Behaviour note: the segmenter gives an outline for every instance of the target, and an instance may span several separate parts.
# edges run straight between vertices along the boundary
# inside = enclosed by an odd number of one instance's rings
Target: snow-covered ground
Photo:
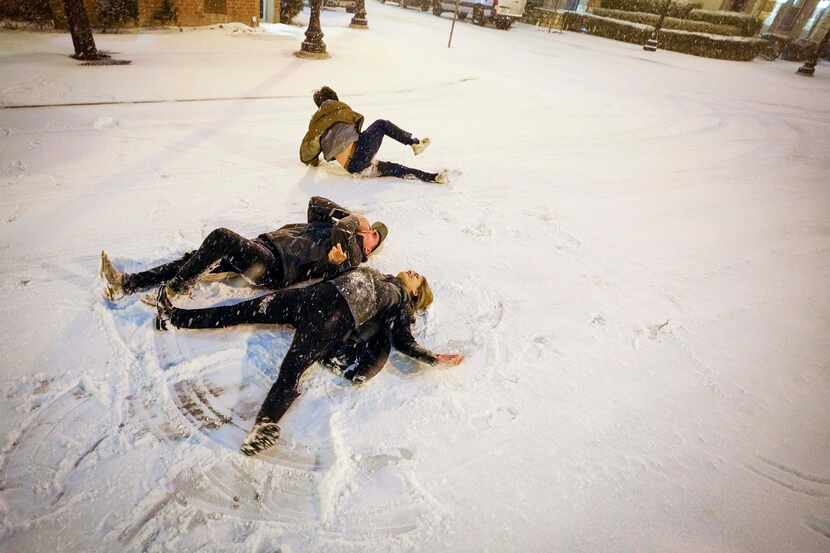
[[[507,32],[458,24],[451,49],[445,47],[451,21],[371,1],[368,31],[347,29],[350,14],[324,11],[323,24],[332,59],[312,62],[294,57],[303,30],[278,27],[243,33],[239,27],[97,36],[99,46],[134,62],[128,67],[79,67],[67,57],[71,39],[61,34],[0,33],[0,101],[4,105],[99,102],[103,105],[0,110],[0,356],[0,550],[4,552],[197,551],[268,553],[388,551],[818,553],[830,548],[830,66],[820,65],[813,80],[796,76],[792,62],[718,62],[575,34],[550,34],[520,25]],[[195,247],[212,228],[225,226],[249,235],[302,219],[310,195],[324,195],[390,224],[392,234],[371,265],[392,272],[412,267],[430,277],[437,300],[416,330],[425,344],[439,351],[463,351],[468,359],[456,369],[428,368],[395,355],[381,375],[359,389],[316,366],[307,375],[304,394],[284,419],[285,445],[265,458],[243,458],[237,447],[277,369],[292,334],[270,328],[158,333],[151,329],[152,311],[133,297],[112,305],[101,298],[97,254],[105,248],[122,268],[138,270]],[[423,167],[456,170],[448,187],[395,180],[356,180],[299,164],[296,151],[313,109],[310,91],[329,83],[369,121],[386,117],[434,142],[418,159],[395,142],[383,145],[382,157]],[[194,303],[210,304],[248,295],[250,291],[214,284],[198,288]]]

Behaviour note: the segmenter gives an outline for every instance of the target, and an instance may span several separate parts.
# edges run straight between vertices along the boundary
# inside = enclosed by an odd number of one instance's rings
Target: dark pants
[[[379,150],[385,135],[405,145],[411,145],[417,143],[410,133],[403,130],[387,120],[377,120],[361,133],[356,143],[354,152],[346,170],[351,173],[359,173],[369,167],[373,159]],[[437,173],[429,173],[391,162],[379,161],[377,165],[379,176],[389,176],[403,178],[410,176],[428,182],[434,182]]]
[[[243,274],[248,280],[259,285],[277,287],[282,281],[282,268],[280,260],[267,246],[257,240],[247,239],[228,229],[220,228],[209,233],[198,250],[185,254],[182,258],[142,272],[124,275],[124,287],[126,292],[133,292],[160,285],[169,281],[174,290],[181,291],[205,273],[212,270],[216,272],[234,272]]]
[[[170,323],[179,328],[204,329],[219,328],[243,324],[285,324],[294,326],[296,330],[293,340],[282,362],[277,380],[269,391],[257,417],[258,421],[265,417],[276,423],[299,395],[298,385],[303,372],[315,362],[324,360],[338,350],[354,331],[354,320],[346,302],[333,284],[325,282],[303,288],[281,290],[258,298],[233,305],[204,309],[187,310],[174,308],[170,314]]]

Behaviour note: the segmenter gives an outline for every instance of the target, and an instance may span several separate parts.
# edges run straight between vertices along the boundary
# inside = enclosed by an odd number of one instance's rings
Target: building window
[[[210,13],[226,14],[226,0],[205,0],[205,12]]]

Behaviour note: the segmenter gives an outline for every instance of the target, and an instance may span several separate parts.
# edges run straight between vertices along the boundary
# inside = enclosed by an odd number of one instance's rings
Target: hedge
[[[660,48],[710,58],[741,61],[749,61],[755,58],[766,45],[766,41],[754,38],[715,35],[678,30],[662,29],[658,34],[658,43]],[[586,31],[590,34],[636,44],[644,44],[654,31],[654,26],[603,17],[591,14],[583,14],[567,11],[564,15],[564,30]]]
[[[632,12],[619,10],[600,8],[593,8],[592,13],[597,16],[627,21],[654,26],[656,25],[659,19],[659,15],[643,12]]]
[[[691,20],[668,17],[664,19],[663,27],[667,29],[673,29],[729,36],[734,36],[739,34],[737,27],[728,25],[718,25],[701,21],[695,21]],[[659,20],[659,16],[651,13],[635,12],[629,12],[599,8],[594,8],[592,13],[599,16],[635,22],[655,26]]]
[[[654,30],[652,26],[582,13],[568,11],[563,14],[563,29],[580,31],[584,30],[590,34],[636,44],[642,44],[650,37]]]
[[[738,27],[730,25],[724,25],[688,19],[666,18],[663,23],[663,27],[667,29],[680,30],[686,31],[727,36],[736,36],[740,34]]]
[[[753,15],[736,12],[695,9],[689,13],[689,19],[697,21],[701,21],[718,25],[732,25],[738,28],[739,34],[746,37],[755,36],[760,30],[763,23],[760,19],[754,18]]]
[[[730,37],[677,30],[661,30],[658,37],[658,43],[660,48],[704,57],[727,60],[742,61],[750,61],[760,54],[767,45],[766,41],[758,38],[740,37]]]
[[[601,0],[600,7],[604,9],[609,9],[630,12],[639,12],[655,14],[661,14],[665,4],[665,0]],[[667,16],[684,19],[688,17],[691,11],[702,7],[702,3],[698,2],[693,3],[679,2],[672,1],[668,7]]]
[[[22,21],[33,22],[42,25],[49,23],[53,20],[53,14],[48,0],[0,0],[0,18],[6,18],[18,21]]]

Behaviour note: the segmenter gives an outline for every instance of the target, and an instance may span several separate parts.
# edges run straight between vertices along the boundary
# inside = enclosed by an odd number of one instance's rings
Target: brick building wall
[[[177,23],[184,26],[197,26],[221,23],[238,22],[251,25],[253,16],[259,20],[260,0],[172,0],[177,9],[178,18]],[[138,6],[138,26],[151,26],[160,24],[155,19],[155,15],[162,4],[163,0],[137,0]],[[24,7],[33,0],[0,0],[0,17],[7,13],[16,15],[26,11],[17,7]],[[57,28],[66,28],[63,0],[46,0],[51,8],[54,22]],[[95,27],[100,26],[97,20],[98,8],[98,0],[84,0],[90,22]]]
[[[240,22],[251,25],[253,16],[259,18],[259,10],[260,0],[176,0],[178,12],[179,25],[202,25],[231,22]],[[160,3],[161,0],[140,0],[140,3]]]

